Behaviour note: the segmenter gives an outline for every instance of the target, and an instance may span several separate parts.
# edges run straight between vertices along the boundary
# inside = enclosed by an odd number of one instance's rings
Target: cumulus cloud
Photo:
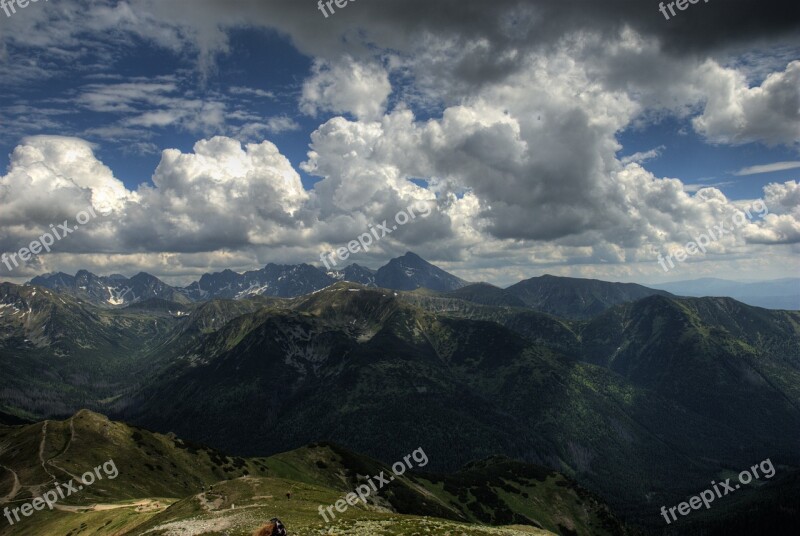
[[[443,251],[470,251],[473,256],[503,256],[504,261],[526,257],[540,264],[590,264],[648,262],[660,251],[685,244],[692,236],[743,211],[715,188],[695,188],[697,196],[681,180],[655,177],[638,164],[658,154],[659,148],[620,160],[615,156],[620,149],[615,135],[641,115],[648,106],[670,107],[676,102],[699,103],[707,73],[727,71],[713,62],[697,62],[678,92],[646,95],[596,83],[597,65],[576,61],[585,55],[584,43],[565,43],[561,48],[527,58],[525,67],[499,84],[489,84],[441,112],[441,117],[419,122],[410,110],[399,108],[378,122],[347,121],[340,118],[329,121],[312,135],[312,148],[305,170],[325,178],[316,189],[334,204],[348,200],[354,208],[378,198],[385,183],[397,188],[415,177],[427,177],[432,191],[457,200],[449,221],[466,212],[468,225],[453,226],[436,237],[443,244],[459,244]],[[794,243],[791,226],[795,216],[789,215],[789,224],[768,219],[751,222],[716,245],[710,252],[711,259],[739,252],[760,233],[781,235],[774,243]],[[638,41],[625,31],[619,36],[622,44]]]
[[[114,177],[112,170],[94,157],[94,147],[84,140],[58,136],[34,136],[26,139],[13,151],[8,173],[1,179],[0,202],[4,208],[0,217],[4,225],[12,225],[24,222],[47,225],[62,215],[74,216],[77,211],[85,209],[88,204],[103,212],[118,209],[130,195],[123,183]]]
[[[165,151],[152,179],[153,186],[144,184],[135,192],[130,192],[94,154],[92,146],[83,140],[57,137],[35,137],[24,141],[14,152],[8,174],[0,179],[0,202],[3,206],[0,246],[4,251],[14,251],[25,245],[50,224],[73,218],[77,212],[92,206],[110,216],[58,243],[57,253],[152,253],[158,255],[180,252],[193,254],[271,244],[284,245],[302,240],[296,219],[308,196],[296,171],[271,142],[243,146],[238,141],[220,137],[199,141],[191,154],[172,149]]]
[[[311,136],[311,149],[302,170],[321,179],[310,192],[303,189],[298,173],[273,143],[258,139],[299,127],[289,115],[265,117],[231,103],[231,96],[273,99],[271,91],[240,86],[201,98],[169,76],[154,81],[98,79],[83,88],[76,100],[87,112],[116,114],[119,121],[93,133],[127,139],[168,126],[205,137],[189,152],[166,149],[151,182],[129,192],[83,139],[50,137],[25,139],[14,152],[8,174],[0,179],[4,224],[1,246],[10,250],[26,242],[35,228],[81,209],[81,203],[105,203],[115,216],[61,247],[62,262],[73,267],[79,253],[96,266],[155,266],[159,274],[176,275],[275,260],[302,262],[317,259],[319,250],[342,243],[420,199],[438,205],[430,217],[401,229],[369,256],[379,260],[410,248],[445,264],[469,257],[476,272],[501,280],[537,266],[586,266],[584,276],[609,264],[633,272],[635,263],[650,263],[658,251],[685,243],[692,235],[743,211],[740,202],[731,202],[717,188],[694,189],[677,178],[656,177],[640,165],[660,149],[620,158],[620,131],[667,115],[692,119],[694,128],[713,143],[798,144],[800,61],[783,62],[779,70],[754,83],[735,63],[714,57],[735,39],[739,44],[773,34],[789,44],[797,24],[779,8],[732,6],[705,6],[678,24],[664,24],[652,6],[627,2],[484,2],[403,0],[360,4],[344,17],[321,18],[313,4],[242,0],[224,5],[210,0],[160,2],[145,1],[62,4],[13,19],[15,37],[3,37],[13,55],[25,47],[54,48],[74,62],[86,54],[79,36],[112,33],[123,44],[138,37],[177,54],[197,55],[201,72],[213,71],[214,59],[229,52],[229,30],[244,27],[276,28],[313,61],[297,102],[304,114],[342,116],[327,119]],[[798,242],[797,184],[769,185],[764,194],[771,213],[714,244],[709,259]],[[111,62],[114,48],[101,40],[97,53]],[[49,76],[49,69],[36,64],[24,76]],[[147,137],[136,142],[144,150],[154,150]],[[20,40],[28,29],[35,35],[27,43]],[[724,24],[708,26],[703,21],[724,19]],[[209,137],[219,132],[240,138]]]
[[[784,71],[770,74],[760,86],[750,88],[742,74],[730,70],[715,73],[713,79],[708,82],[708,91],[705,108],[701,115],[693,119],[693,124],[696,130],[714,142],[721,143],[740,144],[756,141],[764,141],[770,144],[782,144],[793,146],[800,144],[800,61],[792,61]]]
[[[28,244],[51,224],[74,219],[76,213],[92,206],[108,215],[59,243],[52,254],[43,256],[12,275],[29,277],[37,273],[74,266],[119,272],[134,266],[168,276],[241,266],[247,269],[280,255],[283,262],[313,262],[327,241],[336,246],[365,231],[368,223],[380,223],[420,199],[435,205],[434,195],[410,183],[382,183],[370,205],[356,208],[343,195],[325,209],[318,191],[307,192],[291,162],[270,142],[246,144],[222,136],[199,141],[189,153],[173,149],[165,150],[152,177],[152,184],[142,183],[136,191],[129,191],[95,155],[93,146],[84,140],[52,136],[27,138],[14,152],[8,174],[0,178],[0,203],[4,208],[1,218],[0,251],[14,252]],[[409,243],[424,243],[427,221],[403,230],[373,249],[375,255],[395,254]]]
[[[320,111],[339,113],[349,113],[360,119],[369,120],[379,118],[385,110],[387,101],[392,89],[387,72],[380,64],[355,61],[352,57],[346,56],[334,62],[319,60],[315,61],[310,78],[304,82],[300,104],[301,110],[310,115],[315,115]]]
[[[503,165],[504,158],[525,164],[532,150],[520,137],[525,130],[503,113],[462,107],[447,111],[440,121],[418,122],[410,111],[400,109],[374,124],[334,118],[317,130],[305,169],[324,178],[309,192],[303,189],[298,175],[286,158],[269,142],[244,145],[229,138],[218,137],[199,141],[190,153],[166,149],[153,176],[153,183],[129,192],[97,158],[90,143],[71,138],[39,137],[27,140],[15,150],[8,174],[0,179],[4,220],[0,249],[16,252],[51,223],[58,222],[91,205],[109,211],[111,215],[58,244],[55,254],[41,257],[26,275],[68,266],[118,272],[135,267],[171,277],[274,260],[312,262],[323,249],[339,245],[419,200],[437,206],[429,217],[402,228],[361,262],[381,260],[410,248],[454,266],[469,251],[476,265],[493,261],[478,272],[503,281],[532,263],[542,266],[588,265],[600,265],[650,262],[656,253],[685,244],[692,236],[743,211],[745,202],[731,202],[715,187],[688,195],[679,179],[659,179],[635,163],[616,166],[605,185],[606,195],[587,207],[595,217],[574,221],[569,213],[570,197],[534,180],[527,186],[539,192],[498,206],[508,184],[494,191],[472,182],[482,172],[490,172],[495,179],[513,181],[514,165]],[[765,218],[753,221],[708,249],[711,258],[740,253],[746,245],[800,243],[800,189],[795,181],[767,187],[764,198],[771,211]],[[445,174],[452,162],[497,139],[509,145],[505,153],[471,176],[468,164]],[[516,236],[499,238],[495,219],[526,210],[534,226],[552,219],[546,240],[521,227],[503,228]],[[537,213],[534,204],[548,198],[555,210]],[[416,185],[411,178],[429,176],[429,189]],[[500,257],[508,267],[502,272],[492,267]],[[463,266],[457,272],[475,279]]]
[[[142,185],[138,191],[142,201],[127,207],[127,222],[120,228],[121,238],[133,247],[153,249],[157,251],[210,251],[226,248],[237,249],[246,245],[281,244],[292,233],[294,219],[308,197],[299,176],[290,163],[271,142],[243,145],[230,138],[216,137],[197,142],[192,153],[185,154],[175,149],[165,150],[152,179],[154,186]]]

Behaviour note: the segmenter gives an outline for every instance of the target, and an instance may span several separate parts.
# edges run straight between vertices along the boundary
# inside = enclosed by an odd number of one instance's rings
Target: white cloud
[[[256,88],[252,88],[239,86],[233,86],[229,88],[229,93],[236,95],[249,95],[269,99],[275,99],[275,95],[273,91],[268,91]]]
[[[786,162],[777,162],[768,164],[745,167],[734,173],[737,176],[745,176],[776,172],[800,168],[800,161],[790,161]]]
[[[246,245],[279,244],[294,232],[293,222],[308,197],[296,172],[274,144],[267,142],[242,146],[238,141],[222,136],[196,142],[193,153],[186,154],[174,149],[165,150],[152,179],[154,186],[142,185],[138,191],[142,202],[128,207],[131,226],[120,229],[125,239],[137,245],[152,241],[152,248],[161,248],[165,251],[205,251],[227,248],[239,248]]]
[[[118,209],[130,195],[123,183],[114,177],[112,170],[95,158],[92,145],[81,139],[57,136],[35,136],[24,139],[12,154],[8,174],[2,178],[0,193],[0,204],[4,207],[2,220],[7,226],[19,222],[27,222],[33,225],[53,223],[54,214],[73,216],[76,211],[83,210],[89,204],[104,212],[113,209]]]
[[[360,62],[347,55],[334,62],[319,60],[315,61],[310,78],[304,82],[300,104],[302,112],[314,116],[320,112],[349,113],[360,119],[371,120],[379,118],[385,110],[388,98],[392,90],[387,71],[381,65],[373,62],[367,63]]]
[[[800,244],[800,184],[796,181],[788,181],[782,184],[775,183],[767,185],[764,189],[764,201],[770,213],[764,217],[763,224],[757,226],[749,225],[745,235],[748,243],[759,244]],[[788,266],[797,265],[797,258]]]
[[[340,245],[419,199],[437,203],[438,209],[425,219],[404,227],[356,262],[371,265],[410,249],[437,260],[471,280],[479,273],[501,281],[538,269],[570,275],[597,276],[609,273],[602,265],[615,265],[615,273],[634,276],[658,271],[654,253],[682,246],[694,235],[731,218],[748,204],[730,201],[717,189],[705,188],[692,197],[678,179],[658,179],[635,163],[614,169],[604,187],[609,193],[592,204],[582,201],[596,215],[580,221],[577,228],[568,211],[569,199],[545,183],[531,182],[529,187],[540,192],[503,205],[504,184],[496,191],[476,182],[482,171],[507,182],[515,168],[502,163],[505,159],[524,163],[533,153],[520,137],[525,129],[518,121],[476,106],[450,109],[440,121],[417,122],[409,111],[396,111],[377,123],[363,123],[336,118],[323,125],[316,134],[306,170],[325,177],[308,193],[288,160],[269,142],[245,145],[222,136],[197,142],[192,153],[165,150],[151,185],[129,192],[95,156],[91,144],[74,138],[40,137],[28,139],[14,151],[8,174],[0,178],[0,203],[3,207],[0,249],[11,252],[27,244],[51,224],[73,216],[90,205],[112,209],[111,217],[93,223],[59,244],[57,250],[13,274],[28,277],[47,270],[87,268],[100,272],[132,272],[145,269],[171,280],[185,280],[212,269],[249,268],[267,261],[314,262],[322,249]],[[704,261],[723,264],[769,246],[774,257],[787,254],[779,248],[800,242],[800,189],[795,181],[767,186],[764,197],[771,213],[712,245]],[[526,239],[526,230],[508,227],[506,232],[521,232],[520,237],[496,238],[493,218],[514,214],[518,206],[534,226],[553,220],[547,232],[558,234],[547,240]],[[506,152],[473,175],[467,175],[475,150],[496,147],[495,139],[508,145]],[[428,176],[432,189],[421,188],[407,179]],[[444,174],[458,158],[468,159],[464,166]],[[549,198],[550,209],[538,211],[533,205]],[[475,272],[455,262],[468,257]]]
[[[0,245],[7,249],[29,238],[33,231],[97,198],[114,204],[115,218],[64,244],[60,257],[67,266],[93,263],[114,272],[136,265],[172,276],[228,267],[250,267],[261,259],[313,262],[322,248],[343,243],[418,199],[436,200],[439,210],[381,243],[367,259],[381,259],[409,248],[435,260],[470,259],[470,267],[503,279],[548,266],[566,275],[600,275],[605,269],[634,274],[657,270],[654,251],[685,244],[691,235],[729,218],[741,208],[715,188],[695,188],[673,178],[656,177],[639,165],[654,154],[652,150],[620,159],[619,131],[667,115],[694,119],[695,128],[712,142],[737,144],[755,141],[795,145],[799,138],[797,94],[800,62],[794,61],[751,88],[743,72],[702,55],[665,53],[660,40],[628,29],[618,33],[585,29],[545,32],[543,48],[515,19],[547,31],[541,12],[521,10],[494,27],[503,8],[484,2],[487,17],[469,18],[477,33],[458,33],[438,4],[430,8],[447,32],[409,31],[386,18],[369,27],[371,50],[363,51],[364,35],[339,31],[352,26],[343,18],[324,22],[331,31],[321,34],[297,3],[239,11],[205,0],[189,11],[179,2],[139,2],[135,5],[103,3],[84,12],[65,4],[53,9],[65,19],[53,21],[51,33],[36,32],[31,43],[79,47],[81,31],[101,34],[114,27],[121,47],[133,34],[172,51],[197,53],[205,70],[229,47],[227,29],[247,24],[283,28],[302,50],[318,52],[299,101],[303,112],[342,114],[318,126],[304,170],[323,179],[307,193],[295,169],[271,142],[243,145],[223,136],[199,141],[192,152],[164,151],[152,184],[128,193],[85,141],[65,138],[29,139],[16,149],[8,174],[0,180],[4,224]],[[117,114],[119,120],[101,132],[132,140],[139,132],[143,150],[153,150],[148,132],[167,125],[204,136],[216,131],[249,140],[298,127],[290,116],[265,117],[232,103],[230,95],[272,98],[263,90],[238,86],[203,100],[170,78],[147,82],[138,80],[88,85],[79,100],[87,111]],[[799,242],[796,183],[769,185],[764,193],[772,214],[717,243],[706,258],[710,264],[765,253],[789,259],[787,245]],[[431,118],[420,121],[402,102],[386,113],[391,96],[429,113]],[[379,8],[364,7],[352,12],[353,19],[371,14]],[[404,4],[386,3],[395,15],[409,10]],[[38,66],[25,76],[44,76],[49,70]],[[414,185],[413,178],[427,179],[430,189]],[[389,72],[403,87],[392,88]]]
[[[751,88],[741,73],[731,70],[712,69],[706,82],[708,92],[704,111],[700,116],[693,119],[694,129],[715,143],[740,144],[756,141],[793,146],[800,144],[800,61],[792,61],[783,72],[771,73],[760,86]]]
[[[176,83],[172,80],[158,83],[142,82],[129,82],[114,84],[93,84],[86,86],[78,99],[79,104],[92,111],[118,114],[122,116],[119,124],[123,127],[161,128],[170,126],[193,132],[201,133],[224,130],[227,106],[223,101],[187,98],[183,96]]]
[[[239,131],[239,137],[245,140],[257,140],[262,139],[269,134],[279,134],[284,132],[297,131],[302,127],[294,120],[286,116],[275,116],[267,118],[264,122],[258,121],[244,124]]]
[[[658,157],[662,154],[661,153],[665,147],[661,146],[647,151],[642,152],[638,152],[628,156],[622,158],[620,161],[624,166],[630,163],[636,163],[641,164]]]

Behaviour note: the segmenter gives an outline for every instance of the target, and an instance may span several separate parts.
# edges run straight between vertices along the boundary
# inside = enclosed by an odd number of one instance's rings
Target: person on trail
[[[285,528],[281,521],[277,518],[272,518],[270,522],[253,533],[253,536],[288,536]]]

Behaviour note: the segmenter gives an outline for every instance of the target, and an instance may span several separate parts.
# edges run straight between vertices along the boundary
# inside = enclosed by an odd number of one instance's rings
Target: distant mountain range
[[[324,271],[308,264],[288,265],[267,264],[263,269],[241,273],[226,270],[222,272],[204,275],[197,281],[184,288],[171,287],[149,274],[141,273],[129,279],[120,275],[101,277],[84,270],[80,271],[74,276],[62,273],[39,276],[31,280],[28,284],[63,292],[98,305],[121,306],[156,298],[179,303],[187,303],[217,299],[240,299],[253,296],[296,297],[323,289],[339,281],[346,281],[396,290],[412,290],[418,288],[426,288],[439,291],[447,291],[467,286],[466,282],[429,263],[410,251],[403,256],[392,260],[376,272],[355,264],[338,271]]]
[[[326,287],[334,283],[334,279],[315,267],[306,264],[294,265],[282,265],[268,264],[265,268],[255,271],[251,271],[241,274],[228,270],[218,273],[203,275],[199,281],[192,284],[182,290],[192,301],[199,301],[222,298],[229,299],[238,299],[258,295],[282,297],[290,297],[306,294]]]
[[[187,303],[191,301],[183,292],[164,283],[152,275],[142,272],[130,278],[121,275],[99,276],[82,269],[74,277],[62,272],[35,277],[30,281],[29,285],[52,289],[97,304],[105,304],[113,306],[121,306],[153,298],[158,298],[181,303]]]
[[[705,279],[648,286],[629,283],[612,283],[598,280],[569,278],[546,275],[525,280],[504,289],[485,283],[471,284],[435,266],[413,253],[409,252],[392,260],[376,271],[356,264],[337,270],[325,271],[307,264],[293,265],[268,264],[263,269],[239,273],[230,270],[204,275],[199,280],[183,288],[169,286],[152,275],[141,273],[131,278],[118,275],[102,277],[83,270],[72,276],[62,273],[39,276],[31,280],[29,284],[63,292],[98,305],[125,306],[155,298],[182,304],[218,299],[242,299],[254,296],[266,296],[288,298],[297,297],[326,288],[338,281],[345,281],[394,290],[426,289],[441,292],[454,292],[452,296],[486,305],[503,305],[513,307],[527,307],[537,311],[573,319],[589,318],[615,305],[637,300],[652,295],[727,296],[752,305],[775,309],[800,310],[800,278],[758,283],[740,283],[718,279]]]

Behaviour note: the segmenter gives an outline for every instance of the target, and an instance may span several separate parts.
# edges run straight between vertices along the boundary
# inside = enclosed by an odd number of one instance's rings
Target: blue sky
[[[772,11],[758,25],[747,2],[728,8],[723,20],[711,5],[673,21],[657,20],[647,7],[609,1],[604,11],[587,2],[424,3],[414,1],[419,17],[411,17],[401,1],[389,0],[378,6],[357,3],[325,20],[311,2],[256,2],[72,1],[32,5],[8,18],[0,12],[1,75],[0,132],[0,250],[15,252],[50,223],[71,216],[80,202],[106,206],[114,217],[1,277],[20,282],[44,271],[87,269],[100,273],[148,271],[170,281],[188,281],[209,270],[256,268],[266,262],[315,262],[319,251],[335,247],[420,199],[436,205],[434,216],[388,239],[354,262],[373,267],[410,249],[466,278],[503,284],[542,273],[646,282],[699,277],[778,278],[796,274],[800,223],[797,180],[800,169],[800,34],[795,23]],[[655,258],[685,245],[685,237],[729,218],[762,197],[771,210],[671,273],[662,272]]]
[[[780,162],[795,162],[800,169],[797,150],[782,145],[772,146],[761,143],[750,143],[738,146],[723,145],[710,143],[691,129],[690,121],[671,118],[642,129],[633,127],[620,132],[618,138],[624,149],[619,153],[622,157],[659,148],[660,155],[646,162],[643,166],[658,176],[681,178],[686,184],[715,186],[732,199],[752,199],[762,196],[763,187],[770,183],[794,180],[798,177],[798,168],[738,177],[737,172],[749,167]]]

